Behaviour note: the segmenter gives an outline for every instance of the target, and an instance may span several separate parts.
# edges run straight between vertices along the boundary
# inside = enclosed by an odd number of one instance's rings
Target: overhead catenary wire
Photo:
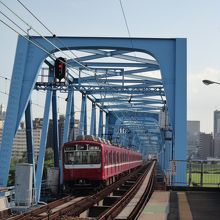
[[[50,29],[46,27],[47,26],[42,23],[44,22],[39,21],[41,20],[37,18],[33,13],[33,12],[30,11],[22,2],[17,0],[29,13],[31,13],[32,16],[38,20],[38,22],[39,22],[51,33],[53,37],[56,37],[56,39],[59,39],[60,42],[64,45],[65,48],[69,49],[72,54],[77,58],[79,58],[67,47],[65,47],[67,46],[63,44],[62,41],[61,42],[59,38],[58,38],[56,36]],[[72,58],[68,56],[69,58],[74,60],[77,63],[86,69],[95,73],[96,73],[96,71],[84,65],[75,59]],[[66,53],[65,53],[57,47],[47,39],[46,40],[49,41],[50,44],[56,47],[57,50],[58,48],[58,50],[66,55]],[[28,25],[31,29],[31,26],[25,22],[27,26]],[[43,37],[40,33],[36,33],[38,34],[44,38],[45,39],[45,37]],[[98,85],[100,84],[98,83],[97,83]],[[117,118],[119,118],[118,115]],[[33,27],[32,29],[34,30]],[[113,97],[114,99],[114,94]],[[19,17],[18,15],[17,17]],[[101,97],[101,94],[100,95]]]
[[[0,78],[1,78],[5,80],[11,81],[11,79],[3,76],[3,75],[0,74]],[[66,99],[60,96],[58,94],[57,97],[59,99],[65,100]],[[7,95],[9,95],[9,93],[8,93],[5,91],[6,92],[0,91],[0,93]],[[36,91],[43,94],[45,94],[45,91]],[[77,107],[79,106],[74,106],[77,110],[81,110]],[[41,105],[32,102],[32,104],[36,105],[40,105],[39,106]],[[43,107],[42,105],[41,107]]]
[[[81,64],[81,66],[86,67],[84,68],[91,71],[95,71],[93,70],[92,70],[89,68],[85,66],[82,65],[84,64],[82,64],[79,62],[77,62]],[[42,35],[40,33],[37,34]],[[46,28],[45,24],[44,27]],[[19,1],[18,1],[18,2],[22,3]],[[35,15],[36,19],[38,18],[36,17]],[[31,27],[30,24],[29,27]],[[48,31],[50,30],[48,29],[47,29]],[[50,32],[51,34],[53,33],[51,32]],[[59,37],[58,39],[60,40]],[[114,94],[113,97],[114,99]],[[62,50],[61,52],[63,52]],[[32,12],[32,14],[33,14],[33,13]],[[32,27],[32,29],[33,29],[33,28]],[[27,40],[27,39],[26,38],[26,40]],[[46,40],[47,40],[47,39],[46,38]],[[35,44],[35,46],[36,46],[36,45]],[[66,48],[67,48],[67,47],[66,46]],[[71,50],[71,52],[72,52],[72,51]],[[72,59],[72,58],[71,57],[71,59]],[[75,61],[76,61],[76,60],[75,59]],[[98,82],[98,84],[99,84],[99,83]],[[115,113],[115,112],[114,111],[114,113]],[[118,118],[118,117],[117,116],[117,118]]]

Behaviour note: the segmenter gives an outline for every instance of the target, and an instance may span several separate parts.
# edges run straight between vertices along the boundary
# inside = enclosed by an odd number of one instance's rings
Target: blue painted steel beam
[[[132,62],[132,63],[127,62],[129,63],[124,62],[120,63],[110,62],[82,62],[83,66],[91,67],[95,68],[96,67],[116,68],[131,67],[154,67],[156,68],[157,66],[153,64],[140,63],[136,63]],[[72,66],[75,67],[80,68],[84,68],[81,65],[72,60],[68,60],[67,63]]]
[[[125,91],[118,89],[119,90],[108,89],[108,91],[105,87],[104,89],[100,88],[98,90],[98,88],[94,90],[87,90],[85,91],[87,95],[92,94],[93,94],[93,95],[102,93],[107,94],[133,94],[131,95],[143,93],[146,96],[144,97],[156,96],[160,96],[160,95],[164,96],[164,92],[162,91],[150,91],[143,89],[144,90],[140,89],[138,90],[140,91],[134,90],[123,90]]]
[[[85,135],[85,123],[86,125],[85,121],[85,117],[86,103],[86,95],[82,94],[81,110],[80,119],[80,135]]]
[[[138,110],[139,111],[153,111],[151,110],[157,111],[161,110],[161,107],[149,107],[151,106],[147,107],[137,107],[133,106],[131,109],[132,112],[133,110],[133,112]],[[117,105],[119,106],[112,106],[114,107],[108,106],[103,106],[103,109],[106,110],[112,111],[113,110],[119,110],[126,111],[129,106],[121,106]]]
[[[85,97],[85,103],[84,112],[85,110],[84,115],[84,135],[87,135],[87,96],[83,96]]]
[[[102,56],[103,57],[116,57],[122,59],[138,62],[142,63],[153,64],[158,65],[157,61],[150,59],[142,58],[135,56],[129,55],[125,55],[125,53],[129,53],[132,51],[128,50],[121,50],[107,51],[101,50],[95,49],[97,50],[91,49],[93,50],[89,49],[86,50],[84,49],[80,51],[87,52]]]
[[[100,108],[99,121],[99,125],[98,136],[102,138],[103,134],[103,112]]]
[[[26,130],[26,134],[27,150],[27,159],[29,164],[33,164],[33,167],[35,163],[34,156],[34,150],[33,133],[33,124],[32,115],[31,106],[31,102],[30,100],[25,111],[25,118]]]
[[[130,78],[140,78],[144,80],[148,80],[153,82],[151,83],[157,83],[161,82],[161,79],[150,77],[134,75],[131,74],[137,73],[141,73],[151,71],[158,70],[158,68],[152,67],[146,67],[148,68],[143,68],[132,70],[126,71],[122,70],[118,71],[112,71],[111,69],[107,69],[106,67],[106,71],[102,74],[97,74],[96,77],[98,79],[105,78],[103,79],[119,76],[128,76]],[[86,80],[95,80],[94,77],[88,76],[84,76],[79,79]],[[92,68],[91,71],[96,72],[96,68]],[[98,68],[97,71],[98,73],[99,71],[99,69]],[[104,72],[102,71],[100,71],[100,72]]]
[[[28,103],[27,107],[25,111],[25,117],[26,129],[26,133],[27,151],[27,157],[28,163],[33,165],[33,187],[35,190],[36,186],[35,167],[35,153],[34,149],[33,132],[33,124],[32,115],[32,111],[31,104],[32,106],[31,99]],[[34,197],[33,199],[34,201],[32,202],[36,203],[36,197]]]
[[[44,162],[44,160],[46,148],[47,135],[49,122],[49,117],[50,107],[52,96],[52,91],[47,91],[45,104],[45,108],[44,113],[42,130],[40,144],[39,149],[39,153],[37,165],[36,180],[36,192],[35,192],[38,203],[40,201],[41,185],[43,172]]]
[[[57,98],[56,91],[55,89],[52,93],[52,110],[53,126],[53,142],[54,158],[54,167],[59,167],[59,141],[58,126],[58,122],[57,105]]]
[[[134,99],[137,97],[135,96],[131,99],[131,103],[135,103],[152,104],[164,104],[165,102],[165,101],[157,99],[145,99],[147,98],[139,99]],[[128,95],[126,99],[124,98],[126,97],[113,97],[109,98],[108,96],[108,98],[96,99],[96,102],[101,103],[108,102],[119,103],[124,102],[128,102],[128,101],[130,97]]]
[[[25,40],[24,42],[20,37],[18,41],[13,70],[9,95],[5,120],[2,136],[2,140],[0,152],[0,186],[6,187],[7,183],[10,166],[11,156],[12,152],[13,140],[15,135],[21,119],[21,115],[19,116],[20,105],[20,101],[24,95],[23,90],[22,92],[23,81],[25,73],[28,56],[28,49],[30,45]],[[27,102],[23,109],[22,114],[26,108]],[[29,93],[28,97],[31,95]]]
[[[187,97],[187,87],[186,89],[187,81],[187,76],[186,61],[187,63],[186,41],[183,39],[177,39],[175,51],[175,85],[174,90],[175,88],[175,94],[172,94],[175,101],[173,104],[173,109],[175,113],[173,116],[174,118],[174,135],[175,151],[174,149],[175,155],[175,160],[186,160],[186,148],[187,144],[186,137],[187,133],[186,132],[186,125],[187,119],[186,115]],[[186,164],[182,163],[177,163],[176,174],[174,181],[188,184],[187,183],[186,169]],[[169,105],[168,107],[168,113],[169,111]],[[182,185],[184,184],[179,184]]]
[[[64,129],[63,138],[63,142],[62,144],[66,143],[67,141],[68,143],[69,137],[70,126],[70,122],[72,115],[72,107],[74,107],[72,101],[73,103],[73,91],[70,89],[69,89],[67,98],[66,102],[67,100],[66,108],[66,112],[65,116],[66,115],[64,123]],[[74,113],[73,114],[74,116]]]
[[[105,127],[105,139],[110,140],[109,127],[109,113],[106,113]]]
[[[73,126],[74,129],[74,96],[73,92],[70,87],[68,92],[66,108],[66,115],[64,123],[64,128],[63,139],[61,145],[61,146],[69,140],[70,128],[71,127]],[[62,150],[60,150],[59,164],[60,170],[60,183],[62,186],[63,182],[63,172],[62,168],[63,160],[62,162],[63,157],[62,154]],[[73,119],[73,123],[72,125],[72,121]],[[74,130],[73,128],[73,132],[74,134]]]
[[[95,103],[92,103],[92,107],[91,118],[90,130],[90,134],[96,136],[96,107]]]
[[[72,100],[71,111],[70,126],[70,131],[69,140],[75,140],[76,136],[75,138],[75,101],[74,94],[74,90],[71,91],[72,96]]]
[[[159,82],[159,81],[154,82],[152,78],[152,80],[143,80],[141,81],[137,79],[116,79],[106,78],[108,79],[104,79],[107,83],[116,83],[120,84],[125,83],[135,83],[140,84],[140,83],[144,84],[157,85],[162,85],[162,81]],[[100,79],[100,77],[99,77],[95,79],[94,78],[94,77],[89,79],[81,78],[81,80],[80,80],[82,84],[95,82],[103,83],[103,79]]]
[[[102,55],[96,54],[98,55],[90,55],[78,58],[74,59],[80,62],[81,63],[84,61],[92,60],[96,59],[101,58],[104,56]],[[72,65],[76,65],[74,64],[81,66],[81,67],[83,66],[79,65],[80,64],[73,61],[75,60],[72,60],[72,63],[75,63]]]

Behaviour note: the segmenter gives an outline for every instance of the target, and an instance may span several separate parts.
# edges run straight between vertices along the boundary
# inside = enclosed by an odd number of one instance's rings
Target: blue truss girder
[[[90,50],[91,48],[98,51],[89,51],[95,55],[102,52],[106,57],[119,58],[132,63],[126,65],[136,67],[160,68],[161,78],[163,83],[160,89],[153,90],[142,88],[118,88],[115,90],[109,86],[98,88],[99,84],[95,87],[74,85],[74,89],[90,94],[88,97],[94,101],[100,96],[118,96],[122,94],[130,95],[160,97],[163,101],[166,94],[166,104],[168,108],[169,116],[169,124],[173,131],[173,137],[174,159],[185,159],[186,153],[186,59],[186,39],[171,39],[117,38],[60,37],[59,41],[53,37],[46,37],[57,47],[63,50]],[[31,39],[40,44],[48,53],[35,47],[35,46],[21,37],[19,37],[13,72],[7,111],[0,152],[0,185],[5,186],[7,183],[7,176],[9,168],[13,139],[25,109],[29,101],[30,95],[35,85],[39,69],[43,61],[47,58],[49,53],[53,54],[59,50],[41,37],[33,37]],[[146,78],[133,72],[132,74],[126,76],[123,72],[131,70],[124,69],[124,71],[119,73],[123,79],[132,78],[141,80]],[[140,57],[132,56],[130,52],[135,51],[145,53],[153,56],[156,60],[150,60]],[[112,132],[112,127],[121,111],[115,111],[114,115],[118,114],[117,117],[109,117],[109,132]],[[119,68],[123,64],[113,65],[113,62],[107,66],[100,62],[95,62],[96,67],[106,67]],[[128,110],[123,112],[126,116],[138,113]],[[82,119],[85,129],[85,114]],[[59,91],[68,91],[64,87]],[[82,62],[84,64],[89,63],[95,67],[91,62]],[[178,174],[181,168],[177,167]],[[78,63],[78,68],[83,64]],[[81,73],[81,77],[85,75],[85,73]],[[53,89],[60,89],[58,86]],[[133,47],[130,43],[132,39]],[[82,109],[86,110],[86,106]],[[119,121],[123,120],[123,116]],[[128,139],[130,136],[126,134]],[[143,144],[140,140],[139,144]],[[147,150],[143,148],[143,152]],[[185,166],[182,170],[186,170]]]
[[[105,84],[103,85],[73,85],[73,89],[76,91],[82,91],[83,93],[90,94],[101,94],[99,93],[108,94],[118,93],[125,94],[143,94],[146,96],[152,95],[153,96],[164,96],[165,94],[163,90],[163,87],[159,86],[150,86],[146,87],[146,85],[135,85],[131,86],[111,85]],[[55,88],[60,91],[63,92],[67,92],[69,86],[64,83],[59,83],[61,84],[55,83],[49,83],[41,82],[43,83],[38,82],[37,84],[36,82],[35,89],[38,90],[48,90],[48,89],[52,90]]]
[[[142,111],[155,110],[161,110],[161,107],[153,106],[145,106],[147,107],[141,106],[134,106],[130,107],[132,106],[128,104],[126,105],[121,104],[119,105],[105,105],[101,107],[106,110],[118,109],[122,109],[126,110],[127,108],[132,107],[130,108],[134,110],[134,111],[138,109],[138,110]]]
[[[86,50],[82,50],[80,51],[91,53],[104,57],[114,57],[127,60],[132,61],[143,63],[150,64],[158,65],[157,61],[149,59],[137,57],[135,54],[135,56],[129,55],[125,55],[126,53],[130,53],[130,51],[122,50],[107,51],[101,50],[88,49]],[[87,60],[86,56],[81,58],[84,60]],[[78,59],[78,61],[83,61],[79,59]],[[92,58],[95,59],[97,58]]]
[[[145,99],[147,98],[140,99],[136,99],[135,100],[136,96],[133,96],[131,102],[133,104],[137,103],[148,104],[165,104],[165,101],[157,99],[149,99],[151,98]],[[125,97],[113,97],[98,99],[96,99],[96,102],[99,103],[109,102],[116,103],[128,102],[128,101],[130,97],[128,95],[125,99]]]
[[[93,71],[94,75],[94,76],[89,76],[91,77],[86,76],[79,78],[84,80],[89,79],[94,79],[103,78],[107,80],[108,78],[113,77],[121,76],[134,77],[135,75],[133,76],[130,75],[134,74],[148,72],[158,70],[158,68],[152,67],[147,67],[145,68],[141,68],[130,70],[118,69],[112,70],[112,68],[108,69],[109,68],[104,69],[92,68],[89,70]],[[161,79],[151,77],[151,81],[153,82],[153,80],[157,83],[162,82]],[[146,77],[142,76],[140,76],[144,79]],[[150,80],[150,77],[147,78]],[[135,76],[139,77],[138,76],[138,75]],[[95,78],[93,77],[95,76]]]
[[[106,78],[108,79],[104,78],[103,79],[97,78],[99,79],[92,77],[90,78],[92,79],[87,79],[81,78],[80,81],[81,79],[81,84],[90,82],[89,83],[93,82],[98,83],[96,82],[101,83],[105,82],[108,83],[116,83],[120,84],[125,83],[123,84],[130,83],[135,83],[140,84],[140,83],[144,84],[149,85],[162,85],[162,82],[156,81],[155,82],[152,80],[143,80],[140,82],[140,80],[134,79],[125,79],[124,78],[123,83],[121,79],[116,79]]]
[[[135,62],[130,63],[122,62],[118,63],[114,62],[81,62],[81,65],[77,63],[73,60],[68,60],[67,63],[69,65],[73,68],[75,68],[80,69],[80,68],[84,69],[93,68],[95,69],[97,67],[113,68],[123,68],[128,67],[132,68],[133,67],[149,67],[149,68],[151,67],[159,70],[159,69],[156,65],[152,64],[140,63],[133,63]]]

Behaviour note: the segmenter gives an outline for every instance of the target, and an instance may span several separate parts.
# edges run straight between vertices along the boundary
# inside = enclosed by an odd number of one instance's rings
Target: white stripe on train
[[[101,164],[87,164],[81,165],[83,164],[77,165],[65,165],[67,164],[64,165],[65,169],[88,169],[101,168]],[[116,167],[124,165],[132,164],[135,163],[139,163],[143,161],[141,160],[137,160],[139,161],[126,162],[117,164],[105,165],[104,168],[109,168]]]

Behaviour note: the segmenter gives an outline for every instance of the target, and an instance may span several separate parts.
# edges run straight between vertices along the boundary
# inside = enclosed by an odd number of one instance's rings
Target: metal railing
[[[166,174],[167,180],[167,184],[172,186],[173,185],[181,185],[199,187],[220,187],[220,161],[195,160],[174,160],[169,162],[169,168]],[[181,167],[185,167],[186,173],[185,172],[181,172]]]

